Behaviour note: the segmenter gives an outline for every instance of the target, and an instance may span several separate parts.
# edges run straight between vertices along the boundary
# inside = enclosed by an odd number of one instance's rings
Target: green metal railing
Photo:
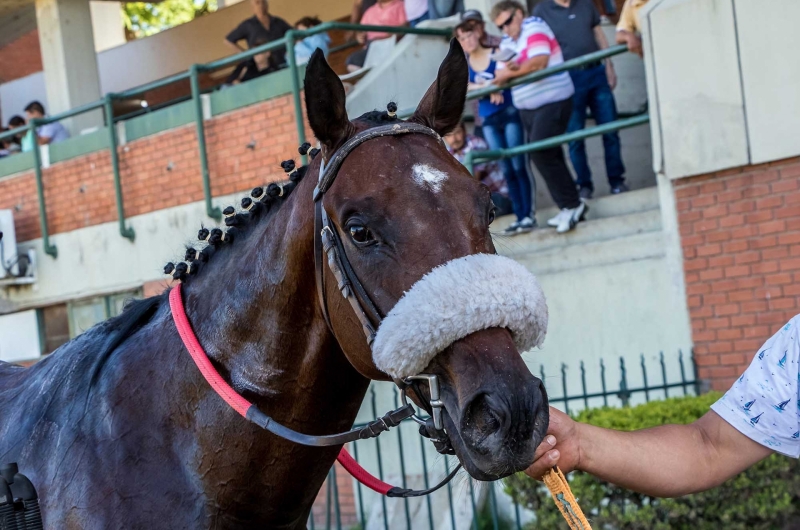
[[[285,49],[291,77],[294,111],[299,144],[306,142],[305,126],[299,74],[300,70],[294,51],[294,43],[306,37],[328,31],[372,31],[396,34],[411,34],[450,38],[453,28],[420,28],[385,26],[373,26],[336,22],[327,22],[306,30],[291,30],[281,39],[206,64],[195,64],[187,71],[120,92],[106,95],[103,99],[80,106],[60,114],[35,120],[23,127],[0,133],[0,139],[10,138],[18,134],[32,134],[35,140],[37,127],[100,109],[104,109],[109,146],[120,235],[132,241],[136,238],[134,229],[126,224],[118,154],[118,139],[115,124],[132,116],[128,115],[117,118],[113,117],[113,105],[115,101],[134,98],[148,92],[182,81],[189,81],[193,103],[206,215],[215,219],[221,219],[221,210],[213,205],[204,122],[202,93],[200,78],[202,73],[225,68],[264,52]],[[647,115],[641,115],[592,128],[505,150],[470,153],[466,159],[469,167],[479,160],[497,159],[546,148],[570,141],[589,137],[647,122]],[[574,59],[555,67],[542,70],[515,79],[503,87],[490,86],[468,93],[468,99],[476,99],[515,86],[540,80],[552,75],[604,59],[624,52],[628,49],[622,44]],[[44,196],[41,153],[34,148],[33,158],[38,200],[40,226],[45,252],[52,257],[57,258],[57,247],[50,242],[46,202]],[[358,44],[353,42],[347,42],[335,49],[345,49]],[[414,110],[406,110],[399,113],[401,117],[409,116]]]
[[[453,497],[467,500],[470,511],[459,515],[469,517],[469,528],[477,530],[502,528],[522,530],[531,526],[523,524],[524,507],[509,498],[510,509],[504,514],[497,496],[504,495],[501,483],[485,483],[483,488],[488,488],[483,504],[471,481],[465,491],[463,481],[456,480],[446,486],[446,494],[426,495],[424,505],[417,505],[413,514],[409,509],[409,499],[391,499],[371,493],[359,483],[355,483],[355,507],[351,496],[339,498],[334,465],[321,491],[325,492],[317,511],[307,522],[310,530],[340,530],[350,528],[367,528],[369,522],[382,524],[383,528],[433,529],[446,526],[449,519],[451,528],[456,528],[457,509]],[[577,368],[581,388],[570,390],[568,382],[570,366],[562,362],[558,375],[548,377],[542,364],[539,368],[539,376],[547,389],[548,403],[568,413],[600,406],[625,407],[635,404],[674,397],[700,394],[702,389],[696,375],[697,371],[693,352],[687,358],[681,350],[666,357],[663,352],[649,361],[642,353],[638,360],[638,376],[632,375],[637,366],[623,357],[607,365],[602,357],[594,367],[587,368],[584,361],[575,361],[571,368]],[[391,482],[406,488],[409,479],[414,478],[418,487],[421,473],[425,489],[447,475],[456,461],[453,457],[438,455],[428,441],[418,435],[416,424],[406,419],[397,429],[396,444],[388,435],[370,440],[357,441],[348,445],[353,456],[381,479],[394,467]],[[377,403],[374,384],[365,401],[371,416],[378,417],[380,408]],[[397,388],[392,388],[395,406],[399,406]],[[608,500],[613,504],[625,505],[625,498]],[[372,510],[382,512],[382,520],[374,520]],[[384,460],[383,456],[387,451],[397,456]],[[419,438],[419,449],[415,448],[414,438]],[[587,384],[587,373],[593,379]]]

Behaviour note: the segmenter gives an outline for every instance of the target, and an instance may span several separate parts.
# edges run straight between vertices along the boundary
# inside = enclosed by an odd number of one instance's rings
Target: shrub
[[[662,499],[627,491],[582,472],[572,473],[569,478],[571,487],[587,517],[595,529],[619,530],[670,529],[705,530],[724,528],[728,530],[764,530],[800,528],[800,463],[796,460],[775,454],[717,488],[704,492],[673,499]],[[703,395],[663,400],[629,408],[602,408],[585,410],[577,415],[576,420],[599,426],[621,430],[635,430],[670,423],[688,424],[707,412],[710,405],[721,396],[717,392]],[[563,529],[567,527],[546,489],[541,483],[520,474],[506,480],[506,491],[518,502],[536,513],[537,521],[530,527],[539,530]]]

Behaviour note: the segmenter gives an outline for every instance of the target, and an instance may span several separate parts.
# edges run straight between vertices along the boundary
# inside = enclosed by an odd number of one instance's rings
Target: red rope
[[[172,314],[180,337],[195,363],[210,386],[235,410],[246,419],[248,409],[253,405],[236,392],[219,374],[213,366],[204,350],[200,344],[192,328],[184,309],[181,293],[181,285],[177,284],[170,293],[169,298]]]
[[[394,487],[376,478],[368,472],[356,462],[343,446],[337,458],[338,462],[357,480],[365,486],[385,496]]]
[[[213,366],[204,350],[200,344],[192,328],[184,309],[180,283],[171,290],[169,297],[170,306],[175,324],[184,345],[201,373],[212,388],[224,401],[241,415],[247,419],[247,410],[253,405],[236,392],[219,374]],[[354,478],[367,487],[385,496],[393,487],[373,476],[356,462],[343,447],[338,455],[337,460]]]

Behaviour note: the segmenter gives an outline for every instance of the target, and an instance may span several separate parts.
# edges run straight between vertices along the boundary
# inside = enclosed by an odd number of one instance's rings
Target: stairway
[[[541,228],[527,234],[504,236],[499,233],[514,220],[514,216],[505,216],[494,222],[492,233],[498,252],[522,263],[538,276],[554,274],[587,267],[596,267],[646,259],[664,257],[665,249],[662,231],[658,192],[656,186],[616,195],[610,195],[588,201],[589,211],[584,222],[579,223],[574,230],[565,234],[558,234],[554,228],[546,227],[546,221],[558,213],[554,207],[539,211],[536,217]]]

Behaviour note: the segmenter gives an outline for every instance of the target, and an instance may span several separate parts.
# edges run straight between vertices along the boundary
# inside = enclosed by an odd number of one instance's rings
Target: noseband
[[[333,332],[328,311],[323,266],[323,252],[327,257],[328,266],[337,282],[337,286],[342,295],[350,304],[361,325],[368,345],[371,346],[375,338],[376,331],[384,317],[379,311],[355,273],[348,259],[336,226],[331,223],[323,205],[325,193],[330,189],[346,157],[360,145],[372,139],[410,134],[422,134],[434,138],[444,146],[441,136],[429,127],[409,122],[401,122],[368,129],[358,133],[343,144],[333,155],[327,163],[323,156],[319,174],[319,179],[312,195],[315,205],[315,264],[317,289],[321,310],[328,326]],[[441,454],[455,454],[443,429],[442,411],[444,406],[439,397],[438,377],[431,374],[419,374],[395,382],[400,389],[404,404],[407,404],[406,391],[411,386],[430,416],[427,420],[413,414],[412,419],[420,424],[420,433],[432,440]],[[428,382],[430,399],[426,399],[420,391],[419,382]]]

